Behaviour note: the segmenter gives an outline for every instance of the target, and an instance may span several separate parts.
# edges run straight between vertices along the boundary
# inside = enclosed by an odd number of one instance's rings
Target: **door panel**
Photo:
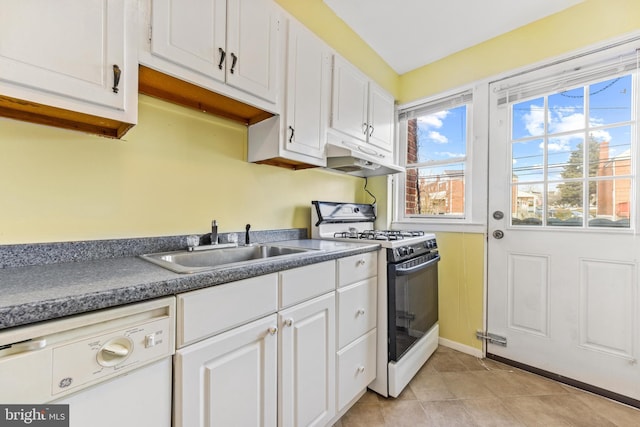
[[[489,190],[487,328],[489,333],[506,337],[507,347],[488,343],[486,352],[640,400],[640,370],[637,366],[640,340],[638,273],[639,240],[635,228],[638,194],[636,183],[637,165],[632,154],[636,152],[636,129],[637,99],[634,73],[603,75],[601,67],[598,76],[588,77],[588,68],[584,67],[574,88],[560,90],[550,85],[544,91],[530,83],[535,80],[531,76],[514,78],[491,84]]]
[[[511,328],[539,335],[546,336],[548,327],[548,286],[548,256],[542,256],[519,254],[509,254],[508,290],[509,296],[509,323]]]

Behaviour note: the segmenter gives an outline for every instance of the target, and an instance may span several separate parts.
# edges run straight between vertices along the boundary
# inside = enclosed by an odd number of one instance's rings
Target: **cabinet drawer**
[[[280,308],[284,308],[326,293],[335,289],[335,261],[329,261],[327,262],[319,263],[280,272]]]
[[[375,379],[376,375],[376,329],[374,329],[344,349],[337,353],[338,361],[338,411],[342,410],[353,398]]]
[[[377,278],[374,277],[343,288],[338,289],[338,315],[339,333],[338,331],[339,343],[338,348],[342,348],[358,337],[375,327],[376,323],[377,301]]]
[[[338,286],[340,287],[348,285],[377,275],[377,260],[378,252],[370,252],[362,254],[339,259],[338,260]]]
[[[278,278],[277,273],[242,280],[182,294],[177,296],[177,344],[178,348],[201,339],[243,324],[271,313],[275,313],[277,309],[277,296]]]

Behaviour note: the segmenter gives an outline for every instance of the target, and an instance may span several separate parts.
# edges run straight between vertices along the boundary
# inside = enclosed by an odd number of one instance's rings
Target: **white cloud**
[[[571,147],[569,138],[557,138],[552,140],[548,143],[548,147],[547,147],[549,152],[565,152],[570,151]],[[541,147],[542,149],[542,142]]]
[[[525,123],[525,127],[529,133],[529,135],[540,135],[544,134],[544,106],[539,106],[532,104],[530,107],[530,112],[523,115],[523,118]]]
[[[433,142],[441,144],[445,144],[448,143],[448,138],[440,133],[436,131],[429,131],[428,136],[428,138],[432,140]]]
[[[594,140],[598,142],[611,142],[612,138],[610,133],[605,130],[596,130],[590,132],[590,137]]]
[[[443,119],[449,114],[448,110],[439,112],[424,116],[420,116],[417,120],[422,124],[426,125],[426,129],[434,128],[437,129],[441,128],[443,125]]]

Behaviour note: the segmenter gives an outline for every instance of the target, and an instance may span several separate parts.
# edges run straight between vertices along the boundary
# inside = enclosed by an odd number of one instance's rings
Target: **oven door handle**
[[[419,271],[427,268],[440,261],[440,257],[438,254],[436,257],[422,264],[409,268],[404,269],[402,268],[395,268],[395,272],[397,276],[402,276],[412,274]]]

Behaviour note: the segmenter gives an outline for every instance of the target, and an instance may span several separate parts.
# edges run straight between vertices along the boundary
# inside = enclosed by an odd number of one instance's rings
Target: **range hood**
[[[365,147],[357,144],[343,141],[336,142],[329,140],[326,147],[327,151],[327,169],[338,171],[356,176],[364,177],[386,175],[404,172],[404,168],[392,164],[391,155],[380,153],[374,149],[369,147]]]

